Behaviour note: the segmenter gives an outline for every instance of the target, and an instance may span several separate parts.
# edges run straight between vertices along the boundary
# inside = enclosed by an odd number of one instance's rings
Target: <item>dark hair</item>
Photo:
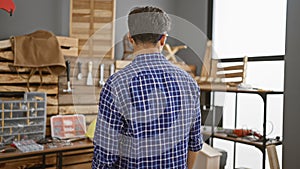
[[[156,7],[153,7],[147,6],[145,7],[139,7],[135,8],[129,13],[128,18],[128,23],[129,33],[136,43],[151,43],[155,44],[160,40],[161,36],[169,31],[171,26],[171,21],[168,15],[162,10]]]

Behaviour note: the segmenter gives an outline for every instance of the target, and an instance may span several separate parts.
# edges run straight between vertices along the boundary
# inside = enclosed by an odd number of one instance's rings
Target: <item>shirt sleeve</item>
[[[112,91],[109,81],[107,81],[102,90],[100,94],[99,108],[96,127],[94,135],[94,155],[92,165],[92,169],[104,169],[113,168],[119,160],[118,144],[119,140],[119,134],[121,130],[121,127],[123,123],[121,114],[120,114],[116,105],[116,98]]]
[[[196,97],[195,106],[195,117],[193,122],[191,128],[189,136],[189,145],[188,147],[190,151],[194,151],[194,152],[198,151],[202,149],[203,141],[201,131],[201,117],[200,100],[200,88],[197,93],[198,93],[198,96]]]

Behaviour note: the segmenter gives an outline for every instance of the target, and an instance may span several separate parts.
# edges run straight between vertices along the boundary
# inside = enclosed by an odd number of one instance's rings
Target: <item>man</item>
[[[200,133],[200,90],[198,86],[188,73],[173,65],[165,58],[161,52],[166,40],[168,32],[170,28],[170,19],[168,15],[160,9],[155,7],[143,7],[133,9],[128,15],[129,39],[133,46],[135,59],[128,66],[112,75],[107,81],[100,94],[99,111],[94,138],[94,143],[95,147],[92,168],[100,168],[141,169],[145,168],[154,169],[191,169],[197,153],[202,147],[202,137]]]

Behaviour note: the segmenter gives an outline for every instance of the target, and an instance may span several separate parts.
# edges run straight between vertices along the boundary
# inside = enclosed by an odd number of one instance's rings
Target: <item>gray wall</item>
[[[33,32],[35,30],[43,29],[46,30],[51,31],[57,35],[63,35],[68,36],[69,28],[69,0],[14,0],[16,7],[15,13],[11,16],[3,10],[0,10],[0,39],[6,39],[14,35],[21,35]]]
[[[300,106],[299,102],[300,92],[300,80],[299,76],[300,68],[299,64],[300,64],[299,50],[300,40],[300,32],[299,34],[300,26],[300,18],[299,20],[300,12],[300,0],[288,0],[287,25],[286,49],[285,64],[285,86],[284,93],[285,91],[284,102],[284,113],[283,136],[283,169],[296,169],[300,168],[300,163],[299,156],[300,150],[299,146],[300,136],[299,132],[300,112]]]
[[[7,39],[11,36],[23,35],[41,29],[51,31],[57,35],[69,36],[69,14],[70,0],[14,0],[16,7],[15,13],[10,18],[9,14],[2,10],[0,10],[0,39]],[[116,42],[115,51],[115,58],[118,59],[122,57],[123,51],[123,47],[121,41],[124,35],[127,31],[126,17],[131,8],[137,6],[144,6],[146,5],[157,6],[163,9],[168,13],[180,18],[185,19],[192,24],[205,33],[206,32],[207,12],[207,0],[188,0],[184,1],[180,0],[116,0],[116,17],[117,21],[116,25],[115,44]],[[181,27],[177,27],[177,31],[180,35],[185,33],[186,37],[192,36],[190,43],[197,44],[193,46],[201,51],[196,52],[197,54],[191,48],[178,52],[177,55],[183,60],[189,64],[196,64],[198,67],[198,74],[202,65],[201,56],[202,58],[205,49],[203,43],[196,41],[201,38],[195,38],[192,34],[188,34],[190,30],[183,26]],[[187,44],[177,39],[173,39],[170,37],[168,41],[171,45],[176,45]]]
[[[122,42],[121,42],[124,35],[128,32],[126,20],[126,17],[131,9],[134,7],[139,6],[148,6],[146,5],[152,6],[156,6],[161,8],[167,12],[167,13],[174,14],[175,12],[175,5],[174,0],[117,0],[116,3],[116,18],[117,20],[115,30],[116,28],[115,39],[115,44],[116,42],[115,51],[115,58],[118,59],[122,58],[123,54],[123,46]]]
[[[115,51],[115,59],[121,59],[123,52],[123,48],[121,40],[128,30],[125,18],[130,10],[131,9],[136,6],[143,6],[148,5],[157,6],[161,8],[174,17],[178,20],[179,18],[189,23],[189,25],[180,24],[173,28],[173,37],[169,37],[167,42],[171,45],[181,45],[185,44],[190,47],[186,50],[182,50],[177,53],[177,56],[182,60],[189,64],[194,64],[198,67],[197,71],[199,75],[202,64],[202,60],[205,51],[206,35],[202,35],[195,36],[196,30],[197,29],[203,33],[206,34],[207,24],[207,0],[146,0],[121,0],[117,1],[116,8],[116,16],[117,20],[116,27],[115,44],[116,42]],[[183,34],[185,38],[180,38]],[[186,37],[188,40],[184,41]],[[193,49],[199,49],[196,51]],[[171,19],[175,20],[174,18]],[[193,25],[194,27],[190,26]]]
[[[188,28],[183,25],[180,29],[181,32],[185,34],[186,37],[188,37],[188,42],[187,46],[189,47],[188,49],[179,51],[177,54],[180,58],[188,64],[192,64],[197,66],[197,74],[200,74],[204,55],[206,47],[207,38],[206,36],[207,32],[208,10],[208,0],[176,0],[176,8],[175,12],[177,16],[182,18],[186,20],[199,29],[203,34],[200,35],[199,32],[191,31],[190,32],[191,27],[189,26]]]

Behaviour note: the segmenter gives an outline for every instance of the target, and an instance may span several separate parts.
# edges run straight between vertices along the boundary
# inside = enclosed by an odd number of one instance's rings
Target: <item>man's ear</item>
[[[167,34],[166,34],[162,35],[162,36],[159,41],[160,45],[163,46],[165,45],[167,38]]]
[[[127,37],[129,42],[133,45],[134,45],[134,40],[131,36],[129,32],[128,31]]]

